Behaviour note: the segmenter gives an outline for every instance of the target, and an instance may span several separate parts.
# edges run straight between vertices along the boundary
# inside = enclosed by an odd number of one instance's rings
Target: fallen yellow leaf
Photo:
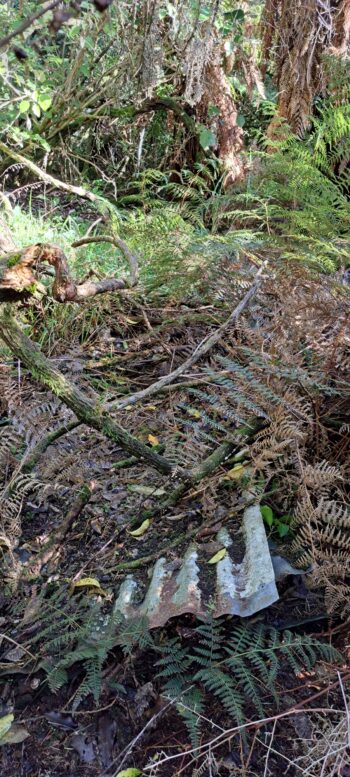
[[[71,584],[71,590],[73,591],[77,588],[83,588],[85,587],[89,589],[93,589],[95,593],[99,595],[106,596],[106,592],[102,589],[99,582],[97,578],[87,577],[83,578]]]
[[[12,723],[14,719],[14,715],[10,713],[0,718],[0,739],[8,732],[11,727]]]
[[[148,441],[152,446],[153,447],[159,445],[159,440],[157,436],[150,434],[148,436]]]
[[[151,523],[151,519],[145,519],[141,525],[137,529],[130,531],[128,531],[129,534],[134,537],[138,537],[143,536],[148,529]]]
[[[200,411],[194,408],[187,408],[187,410],[188,414],[197,419],[201,418],[201,414],[202,415]]]
[[[224,480],[239,480],[242,476],[244,473],[245,469],[245,465],[240,463],[237,463],[233,468],[229,470],[223,479]]]
[[[222,548],[213,556],[211,558],[208,562],[208,564],[215,564],[217,563],[225,557],[226,553],[226,548]]]

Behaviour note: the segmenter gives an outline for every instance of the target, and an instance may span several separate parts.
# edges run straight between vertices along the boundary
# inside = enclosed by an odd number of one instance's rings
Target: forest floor
[[[130,534],[172,489],[172,483],[149,467],[126,459],[126,453],[89,428],[80,426],[56,440],[38,461],[32,493],[25,499],[18,546],[15,550],[12,578],[23,578],[8,607],[8,599],[2,594],[0,671],[3,681],[0,703],[4,714],[11,707],[17,724],[25,727],[30,735],[22,743],[1,747],[1,777],[84,777],[117,775],[121,768],[146,769],[146,775],[251,775],[300,774],[302,767],[297,764],[317,738],[309,712],[318,709],[321,741],[327,742],[323,711],[333,707],[341,722],[345,712],[335,667],[320,661],[314,670],[295,677],[283,664],[278,680],[280,699],[279,712],[302,706],[278,724],[275,706],[266,701],[265,712],[272,722],[269,729],[253,724],[246,737],[237,732],[214,751],[207,750],[198,758],[191,756],[188,732],[181,718],[161,695],[154,679],[154,657],[151,651],[136,651],[132,661],[117,646],[110,652],[103,668],[101,693],[97,705],[89,695],[76,709],[73,701],[82,676],[79,662],[69,666],[66,685],[49,690],[39,660],[47,659],[45,639],[35,643],[35,635],[43,625],[41,590],[59,590],[64,600],[98,599],[107,610],[126,574],[134,572],[141,592],[148,590],[150,571],[161,554],[177,568],[190,542],[195,541],[204,566],[219,548],[215,535],[224,526],[237,535],[236,552],[240,557],[237,517],[242,509],[240,490],[227,477],[227,463],[189,492],[166,515],[156,516],[141,536]],[[227,307],[218,301],[208,304],[173,302],[165,307],[126,297],[121,305],[112,301],[96,303],[96,325],[84,339],[80,317],[71,321],[70,338],[58,336],[47,350],[54,363],[86,392],[99,391],[106,403],[148,386],[181,363],[208,332],[227,317]],[[212,442],[196,434],[196,423],[206,412],[204,399],[180,385],[150,398],[149,402],[125,407],[118,415],[119,423],[152,447],[166,446],[167,455],[188,468],[204,457]],[[278,586],[280,600],[251,618],[280,630],[289,628],[329,640],[345,655],[342,670],[347,674],[347,635],[338,623],[329,624],[320,592],[309,590],[303,574],[286,577]],[[17,428],[28,444],[48,430],[72,420],[71,413],[29,376],[17,373],[17,366],[9,356],[4,366],[14,388],[3,407],[3,423],[16,414]],[[54,537],[85,485],[91,490],[87,503],[79,508],[64,537],[41,562],[37,579],[23,576],[50,537]],[[221,341],[215,353],[184,377],[188,385],[204,390],[211,386],[209,372],[217,355],[231,356],[237,331]],[[178,635],[190,645],[196,618],[189,613],[164,622],[160,639],[167,640]],[[216,699],[211,713],[224,729],[230,728],[230,721]],[[282,541],[270,530],[271,545],[289,556],[291,536]],[[216,738],[215,724],[205,717],[200,742]],[[210,571],[201,578],[202,589],[210,588]],[[310,761],[306,773],[313,776],[320,774]],[[248,703],[247,722],[258,718]]]

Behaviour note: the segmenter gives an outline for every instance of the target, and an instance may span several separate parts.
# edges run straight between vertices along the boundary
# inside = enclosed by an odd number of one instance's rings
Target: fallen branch
[[[107,235],[100,236],[86,236],[77,241],[75,241],[71,246],[75,248],[87,244],[102,242],[110,243],[120,250],[124,256],[128,261],[130,268],[130,285],[132,286],[136,285],[138,278],[138,262],[136,256],[131,251],[125,242],[121,238]]]
[[[126,397],[121,400],[115,400],[108,404],[110,408],[122,409],[128,405],[131,405],[160,391],[166,386],[174,382],[177,378],[188,370],[202,357],[206,354],[219,342],[223,335],[238,318],[256,293],[261,284],[262,279],[261,277],[264,265],[257,272],[254,282],[243,298],[232,312],[227,320],[212,333],[204,338],[195,349],[191,356],[177,368],[154,383],[147,388]]]
[[[40,179],[56,188],[78,196],[93,203],[101,209],[104,205],[105,210],[109,204],[104,198],[103,198],[84,188],[73,185],[62,181],[51,175],[38,166],[33,162],[2,142],[0,142],[0,151],[6,156],[26,167]]]
[[[24,456],[16,472],[17,475],[19,471],[31,472],[35,467],[42,454],[46,451],[49,446],[66,434],[80,426],[81,422],[77,420],[73,420],[51,431],[39,440],[34,447],[30,448],[28,454]]]
[[[55,276],[52,288],[52,295],[55,300],[61,303],[69,301],[78,302],[101,293],[110,292],[126,287],[127,283],[122,279],[108,278],[96,282],[91,280],[78,284],[71,276],[67,260],[63,251],[57,246],[49,244],[37,244],[18,250],[9,252],[0,258],[0,301],[12,301],[25,298],[44,288],[39,282],[34,272],[42,262],[46,262],[54,268]],[[134,260],[131,269],[132,285],[136,282]]]
[[[52,558],[56,553],[60,551],[63,541],[70,530],[74,522],[79,516],[83,509],[90,500],[92,493],[92,489],[85,485],[80,491],[78,495],[67,514],[62,524],[49,538],[32,562],[28,562],[24,577],[31,580],[37,578],[40,574],[42,569]]]
[[[36,380],[45,386],[57,396],[72,410],[80,421],[95,429],[140,459],[145,461],[163,474],[173,475],[173,466],[168,460],[154,451],[120,426],[103,407],[97,398],[93,401],[89,399],[56,368],[50,362],[33,342],[24,334],[12,315],[10,304],[0,307],[0,336],[16,357],[21,360]],[[185,473],[178,470],[179,476],[186,477]]]

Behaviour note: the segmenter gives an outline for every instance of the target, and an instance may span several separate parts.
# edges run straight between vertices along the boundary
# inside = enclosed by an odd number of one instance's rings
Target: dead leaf
[[[158,437],[152,434],[149,434],[148,437],[148,441],[152,446],[153,447],[159,445],[159,441]]]
[[[101,587],[99,582],[97,578],[86,577],[79,580],[71,584],[71,592],[73,593],[76,588],[87,588],[94,593],[103,596],[107,596],[107,594]]]
[[[45,714],[45,717],[53,726],[67,730],[72,730],[76,729],[78,724],[74,722],[73,718],[69,714],[65,714],[58,711],[53,710]]]
[[[244,464],[239,463],[229,470],[223,478],[223,480],[239,480],[243,475],[246,468]]]
[[[71,742],[73,748],[79,755],[81,760],[85,763],[92,763],[96,759],[94,747],[93,743],[86,738],[82,734],[73,735]]]
[[[164,488],[155,488],[148,486],[144,486],[136,484],[128,485],[128,491],[142,495],[149,496],[165,496],[166,492]]]
[[[113,757],[113,748],[117,727],[116,721],[113,718],[109,712],[100,715],[97,722],[98,738],[98,744],[101,761],[103,767],[106,768],[110,765]]]
[[[0,740],[4,737],[11,727],[14,719],[14,715],[12,713],[8,713],[8,714],[0,718]]]
[[[3,657],[6,660],[15,663],[19,662],[26,654],[26,651],[24,650],[19,646],[17,646],[7,651]]]
[[[188,414],[196,419],[197,419],[201,418],[202,414],[198,409],[192,408],[187,408],[187,410]]]
[[[216,564],[224,558],[226,554],[226,548],[222,548],[214,555],[211,558],[208,562],[208,564]]]
[[[148,529],[151,523],[151,519],[145,519],[140,526],[136,529],[128,532],[131,536],[135,537],[139,537],[143,536]]]
[[[31,735],[29,733],[24,726],[14,723],[10,728],[4,735],[0,737],[0,746],[5,745],[17,744],[22,742]]]

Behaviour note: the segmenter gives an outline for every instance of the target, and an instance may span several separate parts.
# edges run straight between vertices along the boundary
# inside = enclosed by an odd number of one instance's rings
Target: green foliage
[[[37,655],[38,667],[44,671],[49,688],[53,691],[57,691],[68,682],[70,668],[80,664],[80,681],[75,693],[73,706],[77,709],[82,699],[91,694],[96,703],[99,699],[102,685],[102,670],[109,654],[118,644],[126,655],[130,655],[137,645],[141,650],[152,647],[153,643],[146,620],[140,619],[135,622],[125,622],[119,612],[111,613],[104,612],[99,602],[89,599],[84,594],[81,598],[69,595],[66,585],[62,585],[47,593],[39,595],[36,607],[32,614],[31,625],[30,649]],[[123,693],[123,688],[119,684],[118,689]],[[26,606],[24,601],[20,607]]]
[[[75,681],[74,706],[75,710],[84,698],[91,695],[97,705],[102,688],[103,669],[110,655],[118,651],[118,662],[124,659],[132,666],[135,657],[140,656],[153,667],[156,655],[157,677],[161,692],[175,701],[179,712],[183,717],[194,744],[198,741],[202,715],[209,715],[215,720],[215,701],[224,710],[231,722],[244,723],[246,704],[253,705],[259,715],[264,716],[267,689],[271,698],[278,702],[276,680],[280,666],[288,666],[294,672],[311,669],[317,660],[337,661],[340,655],[329,645],[304,635],[294,635],[288,631],[281,634],[274,629],[247,623],[234,624],[224,619],[202,621],[193,629],[190,642],[182,643],[179,637],[167,637],[162,630],[149,632],[147,619],[142,618],[126,621],[118,611],[108,611],[98,602],[83,596],[71,595],[63,584],[40,594],[31,612],[30,635],[19,617],[25,606],[25,601],[16,607],[16,640],[38,658],[36,667],[43,670],[50,689],[56,692],[70,680],[72,668]],[[123,685],[117,684],[117,690],[123,695]],[[211,713],[206,709],[210,701]]]
[[[265,523],[268,527],[277,533],[280,538],[282,538],[289,534],[290,530],[290,526],[291,516],[287,515],[283,515],[280,519],[275,515],[271,507],[267,505],[261,505],[260,510]]]
[[[274,153],[260,154],[257,174],[250,179],[248,190],[236,199],[243,205],[236,213],[236,218],[251,224],[252,220],[260,224],[260,230],[266,234],[266,243],[279,250],[284,259],[297,259],[302,263],[323,271],[334,271],[344,260],[349,249],[350,239],[350,212],[347,199],[335,181],[326,176],[323,171],[317,168],[313,152],[301,141],[292,135],[288,138],[275,144]]]
[[[231,723],[243,724],[245,719],[245,707],[252,704],[260,718],[266,714],[266,689],[274,700],[278,703],[277,676],[282,663],[296,673],[302,668],[311,669],[318,659],[337,660],[340,654],[328,645],[305,635],[294,635],[288,630],[282,634],[261,624],[252,626],[227,624],[223,619],[205,621],[195,628],[195,646],[183,648],[177,637],[159,647],[162,656],[158,663],[160,670],[158,674],[163,686],[163,692],[169,697],[176,700],[180,712],[184,715],[194,747],[198,739],[201,722],[201,715],[206,709],[206,704],[210,702],[210,718],[215,721],[215,699],[225,711]]]
[[[323,100],[319,100],[316,106],[316,113],[312,126],[309,143],[312,149],[313,157],[316,166],[345,192],[349,193],[350,180],[348,163],[350,152],[350,70],[349,61],[345,58],[328,56],[324,58],[324,66],[329,84],[329,93]]]

